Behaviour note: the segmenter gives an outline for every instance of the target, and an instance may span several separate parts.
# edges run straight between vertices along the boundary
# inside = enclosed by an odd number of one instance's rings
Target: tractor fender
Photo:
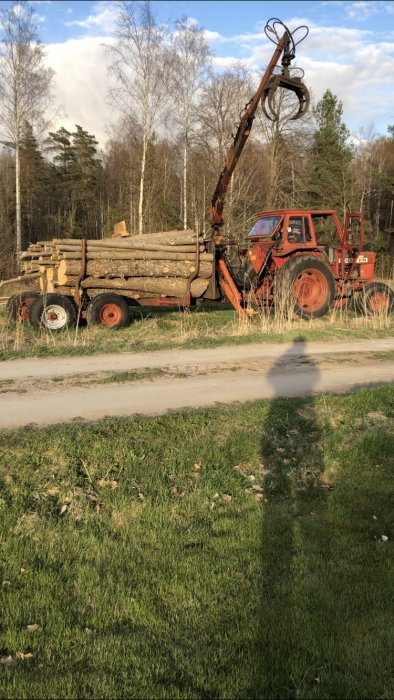
[[[308,248],[307,250],[303,249],[298,249],[281,253],[277,252],[272,256],[272,259],[278,269],[282,269],[286,265],[290,263],[294,258],[298,258],[301,256],[309,256],[320,259],[328,265],[328,261],[327,257],[322,250],[318,248],[310,249]]]

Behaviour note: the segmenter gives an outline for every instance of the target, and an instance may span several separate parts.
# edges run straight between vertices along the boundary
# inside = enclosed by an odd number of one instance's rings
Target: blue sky
[[[184,15],[195,18],[203,28],[227,36],[249,33],[258,30],[272,16],[278,17],[284,20],[294,16],[309,18],[315,23],[338,26],[352,29],[356,27],[382,33],[382,38],[386,36],[389,28],[388,19],[391,13],[391,34],[394,29],[394,3],[389,0],[373,0],[363,1],[339,0],[266,2],[261,0],[194,0],[190,1],[174,0],[153,0],[152,4],[159,20],[164,23],[171,22]],[[60,41],[84,35],[88,32],[92,35],[100,34],[110,21],[111,7],[115,7],[115,2],[100,0],[93,2],[82,0],[68,2],[64,0],[35,0],[31,3],[43,18],[42,27],[42,39],[47,42]],[[9,2],[0,2],[0,5],[9,5]]]
[[[195,20],[204,29],[215,58],[214,62],[219,70],[240,59],[259,75],[271,56],[272,46],[263,34],[264,25],[270,17],[279,17],[292,29],[301,24],[308,24],[311,33],[300,46],[297,55],[298,64],[305,68],[305,80],[315,100],[319,99],[328,87],[343,101],[345,122],[355,136],[363,129],[372,128],[376,134],[386,134],[388,124],[394,124],[394,0],[329,0],[294,2],[277,2],[238,0],[153,0],[152,5],[159,22],[170,23],[184,15]],[[76,122],[96,135],[102,144],[105,139],[105,126],[111,119],[110,109],[105,99],[108,82],[106,59],[102,43],[110,41],[117,4],[108,0],[95,1],[29,0],[40,18],[40,37],[47,48],[47,60],[56,72],[56,101],[63,106],[63,124],[72,128]],[[10,2],[0,2],[0,7],[8,7]]]

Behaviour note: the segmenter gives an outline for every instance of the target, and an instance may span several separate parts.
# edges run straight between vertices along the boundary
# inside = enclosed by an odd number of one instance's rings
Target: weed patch
[[[394,332],[394,315],[370,317],[361,317],[350,311],[335,312],[321,319],[305,320],[261,313],[242,321],[234,311],[222,304],[208,309],[197,307],[188,311],[153,309],[138,310],[133,323],[129,327],[115,331],[106,328],[81,326],[61,332],[36,331],[27,324],[17,324],[7,321],[4,314],[0,316],[0,360],[21,357],[67,355],[84,355],[96,353],[142,351],[175,348],[217,347],[222,344],[244,344],[257,341],[264,342],[290,342],[302,333],[306,340],[391,337]]]

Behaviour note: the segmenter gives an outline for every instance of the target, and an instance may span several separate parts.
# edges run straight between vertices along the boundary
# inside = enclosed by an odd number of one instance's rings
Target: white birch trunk
[[[188,228],[187,223],[188,214],[187,209],[187,139],[185,138],[184,146],[183,169],[183,226],[185,230]]]
[[[139,200],[138,213],[138,231],[140,235],[143,234],[143,213],[144,191],[146,163],[147,141],[147,137],[146,132],[144,129],[143,139],[143,143],[141,163],[140,184]]]
[[[17,138],[15,146],[15,185],[16,207],[16,264],[17,272],[19,275],[20,267],[20,255],[22,248],[22,237],[21,214],[21,190],[20,167],[20,154],[19,139]]]

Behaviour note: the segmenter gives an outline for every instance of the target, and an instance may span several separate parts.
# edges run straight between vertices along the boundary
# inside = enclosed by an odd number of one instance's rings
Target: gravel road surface
[[[77,419],[94,420],[107,416],[158,415],[173,410],[283,396],[320,394],[324,392],[340,392],[356,390],[360,387],[394,383],[394,338],[390,339],[326,342],[295,342],[291,344],[267,344],[259,343],[218,347],[213,349],[179,350],[72,357],[14,360],[0,363],[0,428],[13,428],[29,424],[48,425]]]

